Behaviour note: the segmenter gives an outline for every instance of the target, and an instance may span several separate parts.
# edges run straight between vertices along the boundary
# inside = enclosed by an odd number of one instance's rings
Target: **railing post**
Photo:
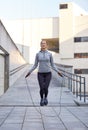
[[[86,102],[86,89],[85,80],[85,76],[84,78],[84,102]]]
[[[86,102],[86,88],[85,77],[80,76],[69,72],[64,71],[66,70],[61,70],[61,69],[59,70],[63,72],[65,77],[63,78],[65,79],[64,82],[64,86],[68,85],[68,87],[71,91],[72,93],[73,91],[73,95],[74,93],[77,98],[78,96],[81,101],[83,95],[84,97],[84,102]],[[84,87],[83,89],[81,88]],[[67,81],[67,82],[66,83],[66,81]]]
[[[70,77],[69,82],[69,88],[71,92],[71,83],[72,85],[71,81],[72,79]],[[70,76],[71,76],[71,75],[70,74]]]
[[[68,76],[68,89],[70,89],[70,78]]]
[[[73,80],[73,90],[73,94],[75,94],[75,81]],[[74,80],[75,78],[75,76],[73,74],[73,78]]]
[[[81,92],[81,75],[80,77],[80,83],[79,81],[80,86],[79,90],[80,94],[80,101],[81,99],[81,95],[82,97]]]
[[[78,76],[76,74],[76,97],[78,97]]]
[[[71,76],[71,93],[72,91],[72,74]]]

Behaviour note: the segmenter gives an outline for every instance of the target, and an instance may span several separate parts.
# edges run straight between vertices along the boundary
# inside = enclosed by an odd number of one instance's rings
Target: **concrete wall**
[[[9,67],[10,71],[13,70],[13,69],[18,67],[21,66],[21,65],[26,63],[25,59],[23,57],[19,51],[15,44],[6,30],[2,23],[0,21],[0,45],[9,53],[10,57],[10,69]]]
[[[87,25],[88,21],[88,15],[84,16],[83,14],[83,16],[79,16],[75,18],[75,37],[79,37],[88,36],[88,23]],[[82,43],[79,42],[77,43],[75,43],[75,48],[74,53],[88,53],[88,42],[80,42]],[[75,62],[76,66],[75,64],[74,69],[80,69],[78,68],[83,69],[88,69],[88,58],[78,58],[80,59],[75,59]],[[86,77],[86,89],[88,93],[88,74],[85,75],[84,73],[82,76]]]
[[[88,36],[88,16],[86,12],[82,9],[76,5],[72,3],[68,2],[70,3],[62,3],[64,4],[68,4],[68,8],[66,9],[60,9],[60,13],[59,28],[59,34],[60,42],[59,40],[60,48],[61,60],[62,64],[71,65],[73,66],[73,70],[76,69],[88,69],[88,58],[81,58],[75,59],[74,57],[74,53],[88,53],[88,42],[74,42],[74,38],[77,37],[79,37]],[[82,75],[80,76],[85,76],[86,78],[86,82],[87,92],[88,90],[88,75]],[[74,74],[74,71],[73,72]]]
[[[2,86],[2,82],[4,82],[4,85],[7,85],[8,83],[7,84],[7,79],[9,79],[9,83],[10,87],[20,76],[23,72],[23,71],[21,72],[20,70],[20,73],[16,74],[14,78],[13,79],[13,75],[12,74],[9,78],[9,73],[7,77],[6,79],[7,72],[10,73],[10,72],[19,67],[27,63],[26,62],[26,61],[21,54],[15,44],[6,30],[4,26],[0,20],[0,48],[1,50],[2,48],[5,58],[4,60],[2,55],[0,55],[0,70],[1,72],[0,74],[2,77],[1,76],[1,80],[3,76],[3,80],[6,80],[1,82],[0,83],[1,87]],[[4,86],[2,88],[2,93],[9,87],[5,86]],[[7,59],[6,57],[7,55],[8,57]]]
[[[88,21],[88,15],[83,15],[81,16],[76,16],[75,19],[75,36],[79,36],[77,37],[83,36],[87,36],[88,34],[88,23],[87,25]]]
[[[25,58],[27,62],[29,62],[29,58],[30,58],[29,54],[30,50],[29,46],[20,44],[16,44],[16,46],[17,46],[19,50]]]
[[[1,96],[4,92],[4,69],[5,71],[4,66],[4,62],[5,64],[4,60],[4,56],[0,54],[0,94]]]
[[[68,4],[68,8],[64,9],[60,9],[59,27],[59,35],[60,41],[59,39],[61,59],[63,63],[70,65],[74,64],[73,62],[71,63],[74,59],[74,53],[79,53],[88,52],[88,46],[87,42],[81,42],[81,43],[79,42],[75,43],[74,41],[74,37],[79,37],[88,36],[88,15],[84,15],[87,13],[85,11],[76,5],[70,2],[68,3],[62,3],[64,4]],[[80,58],[79,60],[81,60]],[[69,60],[70,62],[68,62]],[[85,62],[85,59],[84,60]]]
[[[61,58],[73,58],[74,54],[73,56],[74,52],[74,45],[73,40],[74,26],[74,19],[73,8],[73,4],[71,3],[67,3],[68,5],[69,6],[65,9],[61,9],[59,10],[60,14],[59,21],[59,38],[60,38],[59,42],[60,46],[60,50]]]

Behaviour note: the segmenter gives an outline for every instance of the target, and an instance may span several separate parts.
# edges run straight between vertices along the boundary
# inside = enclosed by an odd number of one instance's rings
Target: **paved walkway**
[[[1,98],[0,96],[0,130],[88,130],[88,106],[82,107],[83,106],[79,107],[74,103],[74,97],[70,91],[66,88],[62,87],[64,88],[61,89],[59,82],[54,77],[52,80],[49,90],[49,94],[48,98],[49,102],[48,106],[40,107],[39,104],[40,100],[39,93],[39,88],[36,76],[36,72],[33,72],[30,77],[27,79],[28,87],[27,86],[24,76],[21,76],[15,84],[11,87],[8,90]],[[28,92],[32,92],[31,93],[33,101],[31,99],[30,93]],[[61,107],[60,106],[60,96],[61,96]],[[62,91],[62,95],[59,94]],[[60,112],[61,109],[61,114]]]

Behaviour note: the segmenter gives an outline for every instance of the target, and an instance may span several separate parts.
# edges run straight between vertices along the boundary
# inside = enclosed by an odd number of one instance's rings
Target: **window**
[[[74,58],[88,58],[88,53],[75,53],[74,56]]]
[[[75,37],[74,40],[74,42],[88,42],[88,37]]]
[[[88,74],[88,69],[74,69],[74,73],[77,74]]]
[[[75,39],[74,37],[74,42],[81,42],[81,37],[76,37]]]
[[[68,8],[68,5],[66,4],[60,4],[60,9],[64,9]]]
[[[49,39],[44,39],[42,40],[46,40],[48,44],[48,50],[58,53],[59,53],[59,39],[57,38],[47,38]]]
[[[82,74],[82,70],[80,69],[75,69],[74,72],[76,74]]]
[[[88,42],[88,37],[82,37],[81,40],[81,42]]]

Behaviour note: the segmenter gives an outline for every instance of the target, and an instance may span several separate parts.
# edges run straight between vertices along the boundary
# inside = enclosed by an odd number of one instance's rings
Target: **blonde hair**
[[[41,40],[40,44],[41,43],[42,45],[43,42],[47,44],[48,45],[46,41],[47,40]]]

